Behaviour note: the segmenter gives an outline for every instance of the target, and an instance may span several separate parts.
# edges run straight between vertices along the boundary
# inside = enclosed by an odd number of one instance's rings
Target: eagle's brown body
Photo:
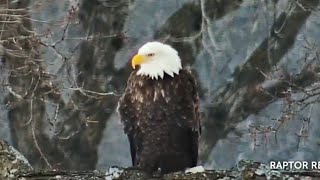
[[[144,76],[136,75],[137,71],[133,71],[128,80],[126,89],[119,102],[118,110],[120,114],[120,118],[124,125],[124,130],[128,137],[130,145],[133,165],[138,166],[150,172],[156,171],[160,168],[161,172],[165,173],[183,170],[188,167],[196,166],[198,155],[198,140],[200,132],[199,105],[199,100],[195,80],[189,71],[181,69],[179,74],[172,77],[166,74],[162,79],[157,80]]]

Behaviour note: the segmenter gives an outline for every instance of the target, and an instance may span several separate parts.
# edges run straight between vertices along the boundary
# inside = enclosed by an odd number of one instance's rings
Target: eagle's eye
[[[150,53],[146,55],[149,57],[151,57],[155,55],[154,53]]]

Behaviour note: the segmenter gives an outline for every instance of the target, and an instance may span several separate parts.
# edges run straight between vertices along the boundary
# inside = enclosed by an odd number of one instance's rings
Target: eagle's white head
[[[138,64],[139,66],[140,64],[140,68],[137,73],[139,75],[143,75],[148,76],[153,79],[163,78],[165,73],[171,76],[172,78],[175,74],[179,74],[179,70],[182,69],[181,60],[179,56],[177,51],[169,45],[164,44],[159,42],[149,42],[145,44],[139,49],[138,54],[133,57],[132,62],[132,66],[134,70]]]

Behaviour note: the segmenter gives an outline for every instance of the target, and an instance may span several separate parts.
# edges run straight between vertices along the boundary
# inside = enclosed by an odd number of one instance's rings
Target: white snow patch
[[[60,175],[56,175],[55,178],[58,179],[62,179],[62,176]]]
[[[17,169],[11,169],[10,172],[10,174],[13,174],[17,172],[19,170]]]
[[[192,173],[192,174],[196,173],[200,173],[205,171],[204,167],[202,166],[197,166],[195,167],[186,169],[185,173]]]
[[[265,173],[265,171],[260,169],[258,169],[255,171],[255,175],[256,174],[260,176],[264,175]]]
[[[110,167],[112,168],[109,168],[105,175],[106,175],[105,180],[112,180],[119,177],[123,171],[123,170],[120,169],[115,167]]]

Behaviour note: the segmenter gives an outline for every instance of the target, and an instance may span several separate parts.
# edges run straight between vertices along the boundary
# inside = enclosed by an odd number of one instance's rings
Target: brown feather
[[[123,95],[120,99],[118,109],[122,123],[123,123],[125,132],[128,136],[130,144],[132,160],[134,166],[138,166],[150,172],[157,171],[159,167],[162,173],[172,172],[182,170],[186,168],[196,166],[198,155],[198,141],[200,133],[200,124],[199,101],[198,93],[195,79],[189,71],[182,69],[179,74],[172,77],[166,74],[163,79],[153,80],[145,76],[136,75],[137,71],[132,72],[128,80],[126,89]]]

